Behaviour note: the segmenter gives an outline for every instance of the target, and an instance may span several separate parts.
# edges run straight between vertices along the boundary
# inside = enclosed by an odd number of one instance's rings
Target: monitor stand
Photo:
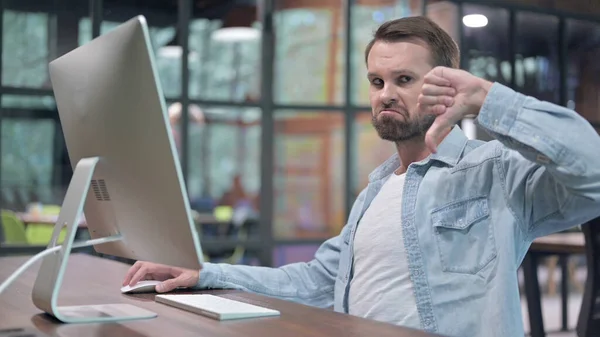
[[[57,240],[63,227],[67,227],[67,234],[60,250],[44,257],[35,282],[32,293],[32,299],[35,306],[65,323],[85,323],[108,322],[147,319],[157,317],[156,313],[128,304],[111,304],[64,306],[57,306],[58,296],[79,223],[92,179],[97,168],[101,170],[103,165],[99,157],[81,158],[74,171],[72,179],[68,187],[48,248],[57,247]]]

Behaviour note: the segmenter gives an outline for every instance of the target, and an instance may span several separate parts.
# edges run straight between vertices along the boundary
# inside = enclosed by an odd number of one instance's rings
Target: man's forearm
[[[200,273],[199,281],[196,288],[201,289],[211,288],[222,289],[237,289],[252,292],[319,307],[328,307],[333,305],[335,281],[337,277],[340,247],[343,242],[341,234],[324,242],[317,251],[313,260],[306,263],[293,263],[277,268],[253,266],[206,263]],[[341,233],[350,229],[345,226]]]
[[[198,289],[234,289],[261,294],[267,296],[273,297],[318,307],[327,307],[333,304],[333,293],[334,279],[319,276],[318,266],[310,265],[318,262],[292,264],[279,268],[274,268],[254,266],[206,263],[200,273],[200,279],[196,287]],[[312,278],[311,273],[317,275],[316,279]]]
[[[478,117],[478,123],[507,148],[498,153],[498,168],[507,204],[513,211],[528,240],[567,229],[586,222],[600,215],[600,157],[596,153],[600,147],[600,138],[591,125],[574,111],[518,93],[500,84],[494,84],[487,97]]]
[[[576,179],[588,177],[593,178],[600,177],[600,157],[596,154],[600,146],[600,137],[587,121],[573,111],[563,107],[520,94],[496,82],[491,88],[477,118],[477,122],[493,136],[509,148],[519,151],[523,156],[531,161],[544,166],[567,179],[571,178]]]

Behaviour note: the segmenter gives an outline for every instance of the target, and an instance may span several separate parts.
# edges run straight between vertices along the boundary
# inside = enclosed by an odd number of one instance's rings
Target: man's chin
[[[412,141],[418,139],[424,139],[425,134],[422,130],[412,127],[408,125],[404,126],[397,124],[393,125],[395,126],[387,125],[389,126],[381,125],[375,125],[375,129],[381,139],[397,143],[397,142]]]
[[[405,142],[409,141],[413,141],[419,139],[424,139],[423,135],[417,134],[396,134],[392,135],[388,134],[382,134],[380,133],[379,135],[382,140],[389,141],[395,143]]]
[[[392,121],[396,122],[396,123],[400,121],[402,122],[406,122],[407,120],[405,115],[404,114],[393,111],[392,111],[385,110],[380,112],[377,116],[378,119],[383,122],[388,121]]]
[[[389,112],[381,116],[381,112],[377,117],[372,120],[372,124],[381,139],[395,142],[412,141],[420,138],[424,139],[426,130],[430,127],[434,119],[431,119],[427,117],[424,118],[423,123],[409,122],[405,121],[401,115],[396,113],[393,117]]]

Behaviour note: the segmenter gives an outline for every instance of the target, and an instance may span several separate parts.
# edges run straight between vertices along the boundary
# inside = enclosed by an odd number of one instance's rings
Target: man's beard
[[[424,138],[426,133],[433,123],[435,119],[435,115],[427,115],[423,116],[418,120],[408,120],[408,113],[404,114],[407,119],[405,122],[388,115],[376,116],[372,116],[372,124],[379,135],[384,140],[395,142],[395,143],[420,138]]]

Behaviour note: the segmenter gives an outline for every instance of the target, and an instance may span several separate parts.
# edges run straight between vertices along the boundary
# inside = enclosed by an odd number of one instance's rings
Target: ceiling
[[[559,35],[559,19],[554,16],[529,12],[518,12],[515,19],[516,23],[515,31],[516,37],[515,52],[525,57],[539,55],[558,55]],[[465,27],[465,46],[470,49],[474,47],[509,60],[510,45],[509,12],[504,9],[470,5],[463,5],[464,14],[484,14],[488,19],[487,26],[480,28],[471,28]],[[567,20],[567,44],[570,51],[600,48],[600,24],[571,20]]]
[[[150,23],[154,26],[171,25],[177,20],[178,0],[103,0],[104,18],[121,22],[140,14],[145,15]],[[256,0],[192,0],[192,18],[225,19],[234,9],[243,10],[255,19],[256,15]],[[90,15],[90,9],[86,6],[81,6],[82,0],[4,0],[4,7],[12,10],[53,13],[67,11],[81,17]]]

